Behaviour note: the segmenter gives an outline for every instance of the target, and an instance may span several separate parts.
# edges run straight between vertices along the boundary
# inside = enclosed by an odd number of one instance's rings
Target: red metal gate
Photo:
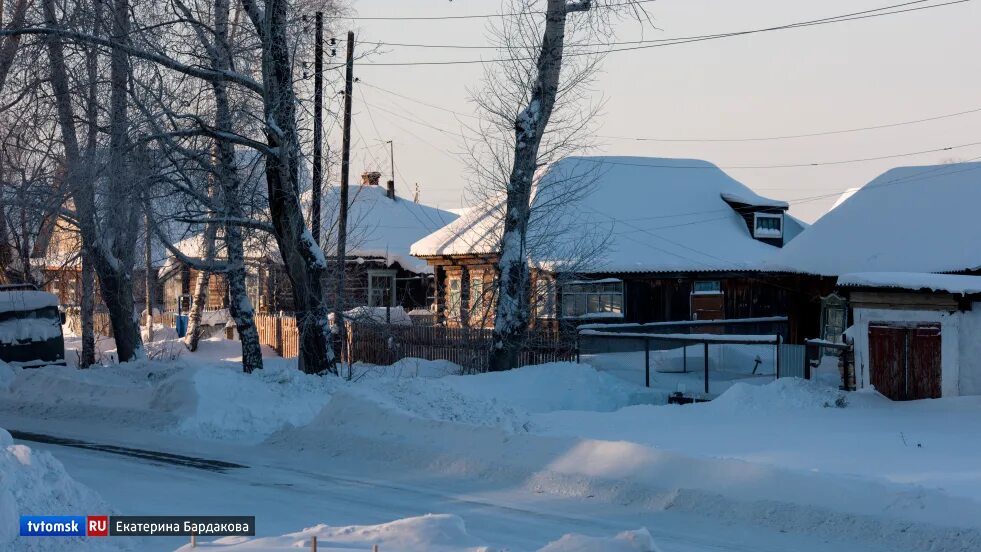
[[[883,323],[871,323],[869,327],[869,370],[871,383],[883,395],[894,400],[913,400],[929,398],[939,398],[941,394],[941,337],[940,326],[936,324],[922,324],[907,326]]]

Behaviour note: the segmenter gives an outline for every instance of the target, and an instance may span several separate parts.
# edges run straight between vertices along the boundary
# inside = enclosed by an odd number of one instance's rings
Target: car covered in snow
[[[36,367],[53,364],[65,364],[65,348],[57,297],[53,294],[35,289],[31,286],[0,286],[0,360],[24,367]]]

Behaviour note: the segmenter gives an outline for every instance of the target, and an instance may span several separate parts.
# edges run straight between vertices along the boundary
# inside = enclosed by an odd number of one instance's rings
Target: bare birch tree
[[[586,46],[584,40],[611,33],[610,21],[623,13],[645,21],[646,15],[638,5],[629,3],[607,3],[590,0],[518,0],[506,8],[513,16],[503,18],[502,26],[495,31],[501,47],[511,58],[487,76],[484,92],[477,96],[478,103],[488,115],[492,126],[506,122],[512,135],[501,140],[510,146],[510,157],[502,156],[500,144],[490,144],[491,156],[486,160],[474,155],[478,183],[488,174],[492,183],[504,172],[503,230],[497,264],[498,281],[492,346],[488,370],[505,370],[516,366],[530,318],[529,223],[533,219],[532,206],[534,185],[541,167],[585,146],[583,138],[596,107],[583,106],[584,87],[595,72],[602,53]],[[570,114],[553,118],[564,101]],[[572,67],[567,67],[566,56],[575,58]]]

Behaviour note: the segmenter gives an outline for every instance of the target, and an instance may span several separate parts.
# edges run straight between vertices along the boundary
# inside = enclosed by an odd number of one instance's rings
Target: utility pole
[[[338,225],[338,232],[336,256],[338,265],[337,290],[335,309],[335,322],[338,326],[338,333],[342,350],[347,341],[345,323],[343,317],[344,308],[343,303],[345,280],[347,218],[348,214],[348,183],[350,168],[350,154],[352,103],[354,32],[350,30],[347,35],[346,69],[344,103],[342,154]]]
[[[311,227],[314,241],[319,245],[321,241],[321,197],[323,185],[322,162],[322,139],[323,81],[323,12],[317,11],[315,22],[314,103],[314,139],[311,210]]]

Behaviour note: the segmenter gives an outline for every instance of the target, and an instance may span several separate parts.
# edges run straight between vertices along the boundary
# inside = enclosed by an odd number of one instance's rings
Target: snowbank
[[[707,409],[731,412],[753,410],[793,410],[834,407],[843,407],[847,405],[846,394],[838,389],[817,382],[795,378],[781,378],[765,385],[752,385],[744,383],[736,383],[714,400],[698,406]]]
[[[653,402],[653,396],[643,388],[624,381],[616,377],[599,371],[588,365],[565,362],[559,362],[524,367],[510,371],[444,378],[440,381],[458,392],[469,397],[498,401],[527,412],[538,413],[563,410],[613,411],[627,406]]]
[[[283,427],[304,425],[310,422],[329,400],[334,390],[341,383],[335,378],[326,378],[302,373],[287,363],[266,362],[264,369],[248,374],[233,369],[214,367],[187,367],[160,385],[154,396],[152,407],[179,415],[176,433],[198,438],[228,440],[257,443]]]
[[[459,516],[442,514],[430,514],[377,525],[336,527],[319,525],[297,532],[275,537],[253,539],[249,540],[235,537],[219,539],[213,543],[198,544],[198,549],[216,548],[223,551],[278,552],[290,552],[302,549],[309,549],[312,537],[316,536],[318,540],[318,549],[325,552],[337,550],[370,550],[373,545],[378,545],[380,549],[404,552],[490,552],[494,551],[467,533],[464,522]],[[190,544],[178,550],[191,551]]]
[[[501,549],[486,545],[468,533],[463,519],[455,515],[441,514],[429,514],[376,525],[362,525],[335,527],[322,524],[282,536],[250,539],[241,537],[222,538],[213,542],[199,543],[196,549],[212,549],[231,552],[288,552],[309,549],[312,537],[317,536],[318,550],[323,552],[369,550],[376,544],[382,551],[415,552],[495,552]],[[568,534],[544,546],[537,552],[661,552],[646,528],[634,531],[626,531],[609,538]],[[190,544],[178,549],[178,552],[191,552]]]
[[[19,538],[19,515],[85,514],[110,514],[110,508],[95,492],[72,479],[57,460],[46,452],[33,450],[27,446],[14,444],[10,434],[0,428],[0,549],[30,552],[58,551],[83,547],[87,550],[122,550],[132,548],[126,545],[126,539],[107,539],[89,542],[79,538]]]
[[[641,529],[634,531],[625,531],[611,538],[597,537],[591,537],[580,535],[566,535],[542,548],[538,552],[661,552],[647,529]]]
[[[724,523],[747,524],[857,543],[891,543],[898,549],[964,550],[981,549],[981,502],[955,496],[941,490],[871,478],[850,477],[733,458],[697,456],[666,450],[655,444],[583,437],[596,428],[613,427],[641,438],[647,424],[656,423],[659,412],[691,413],[691,406],[637,406],[610,413],[566,412],[548,414],[577,414],[569,431],[579,434],[565,436],[526,432],[509,432],[497,427],[478,427],[412,416],[345,392],[335,396],[311,425],[273,435],[268,442],[285,448],[304,446],[313,458],[330,451],[351,461],[392,463],[402,472],[420,471],[432,475],[480,480],[487,485],[518,488],[545,495],[587,498],[595,502],[711,517]],[[711,424],[725,421],[728,415],[698,407],[703,415],[699,425],[672,431],[688,433],[688,441],[709,442],[718,437]],[[746,418],[749,431],[766,435],[768,419],[790,418],[785,411],[777,417],[758,412]],[[813,410],[844,413],[849,409],[819,407]],[[861,462],[858,450],[851,450],[850,463]],[[805,432],[799,439],[814,438]],[[768,446],[776,446],[771,435]]]
[[[410,357],[399,360],[391,365],[384,366],[361,363],[357,363],[354,368],[356,379],[417,377],[430,378],[438,378],[450,375],[459,375],[463,369],[458,365],[446,360],[430,360]]]

